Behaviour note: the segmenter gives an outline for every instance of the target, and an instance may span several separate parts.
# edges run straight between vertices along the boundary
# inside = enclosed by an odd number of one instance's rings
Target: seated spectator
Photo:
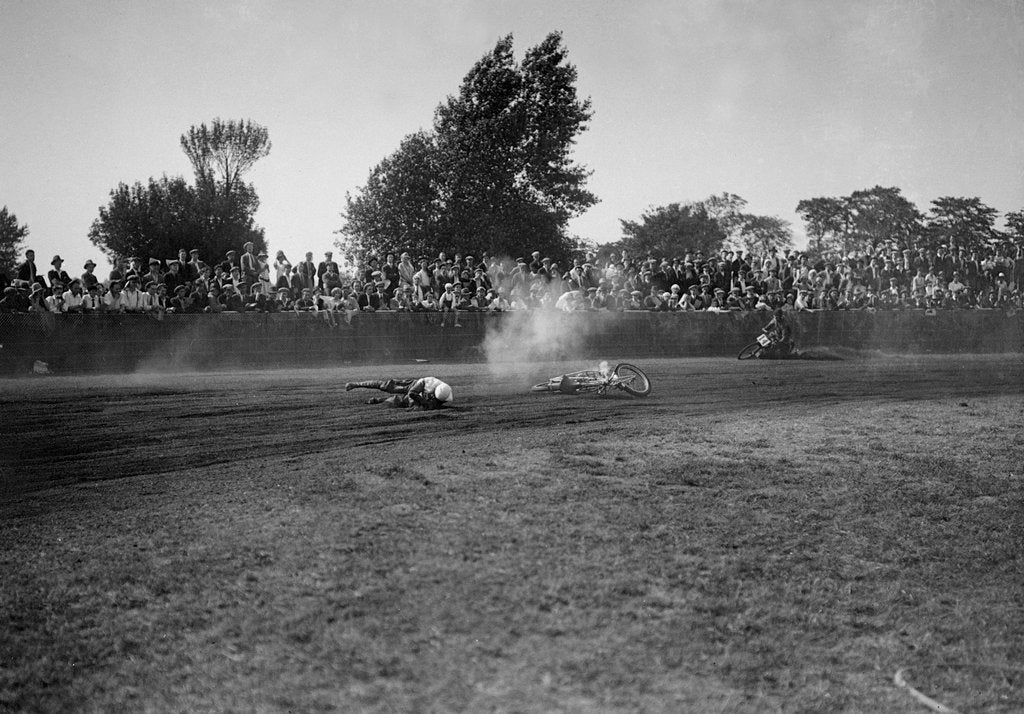
[[[743,301],[742,292],[739,287],[732,287],[729,293],[726,297],[726,303],[725,307],[730,310],[739,311],[744,309],[744,305]]]
[[[69,289],[62,294],[62,312],[69,313],[83,313],[85,297],[80,279],[72,279]]]
[[[52,282],[51,294],[43,299],[46,311],[55,314],[59,314],[63,312],[63,284],[59,281]]]
[[[30,292],[28,297],[29,305],[28,311],[33,312],[47,312],[49,311],[45,301],[46,299],[46,290],[40,282],[34,282],[31,286]]]
[[[372,283],[367,283],[366,287],[367,291],[368,311],[385,311],[390,309],[390,300],[386,294],[383,282],[376,282]],[[407,286],[412,289],[411,285]]]
[[[101,283],[97,283],[89,287],[83,299],[83,312],[88,313],[102,312],[105,311],[106,305],[104,298],[104,291]]]
[[[125,309],[121,284],[117,281],[112,281],[109,286],[109,290],[104,299],[105,303],[104,307],[104,311],[110,313],[124,313]]]
[[[202,312],[218,314],[225,311],[225,304],[222,300],[221,292],[217,285],[211,285],[205,297],[205,304]]]
[[[423,291],[422,286],[417,285],[415,289],[407,287],[396,287],[393,292],[393,296],[389,303],[389,309],[404,312],[412,312],[415,308],[415,304],[414,295],[418,292],[423,295],[430,292],[429,288]]]
[[[292,291],[288,288],[281,288],[277,290],[276,301],[276,310],[280,312],[289,311],[293,309]]]
[[[3,291],[3,297],[0,301],[0,313],[18,313],[27,311],[27,304],[24,304],[19,294],[18,288],[13,285],[5,287]]]
[[[198,305],[194,294],[190,292],[186,285],[178,285],[174,292],[174,296],[171,300],[167,311],[179,314],[193,314],[201,311],[204,306]]]
[[[294,312],[311,312],[315,310],[315,303],[313,297],[313,291],[307,288],[304,288],[299,298],[294,301],[292,308]]]
[[[166,293],[161,293],[160,289],[165,287],[153,281],[146,283],[146,289],[143,295],[143,309],[144,313],[161,315],[166,312],[167,308],[166,299]]]
[[[720,287],[714,288],[714,296],[708,308],[709,311],[728,311],[728,304],[726,296],[726,291]]]
[[[125,312],[132,313],[143,313],[143,293],[140,289],[140,278],[135,275],[130,275],[126,280],[125,288],[122,294],[122,305]]]

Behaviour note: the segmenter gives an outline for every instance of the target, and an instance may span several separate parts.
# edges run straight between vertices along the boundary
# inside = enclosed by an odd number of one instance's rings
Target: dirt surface
[[[448,450],[459,444],[486,445],[501,453],[556,430],[577,440],[611,422],[633,432],[665,419],[707,419],[787,410],[795,414],[850,402],[885,404],[937,398],[971,398],[1024,393],[1024,360],[1014,354],[993,356],[899,357],[834,361],[733,361],[725,359],[641,360],[654,385],[652,395],[640,400],[617,394],[605,397],[531,394],[528,387],[561,372],[596,367],[586,363],[556,363],[498,368],[516,373],[496,375],[482,364],[408,364],[379,367],[353,366],[324,370],[92,377],[46,377],[0,380],[0,408],[6,421],[1,487],[6,495],[47,486],[211,467],[343,454],[379,453],[382,448]],[[439,412],[394,411],[364,404],[371,391],[343,392],[345,381],[426,374],[442,377],[455,387],[456,407]]]
[[[636,360],[654,383],[650,397],[533,394],[529,386],[562,372],[596,367],[585,363],[502,366],[500,375],[479,364],[413,364],[321,370],[74,378],[55,376],[0,381],[3,449],[0,490],[7,641],[0,646],[0,707],[58,710],[83,700],[93,710],[531,710],[589,711],[915,710],[889,680],[896,667],[939,645],[931,624],[952,612],[964,619],[956,653],[991,659],[1018,656],[1020,624],[995,623],[1019,560],[1021,532],[1009,522],[1019,504],[1019,443],[1024,361],[1016,355],[769,362],[720,359]],[[971,507],[1012,529],[999,536],[958,523],[967,551],[957,563],[979,603],[977,614],[940,575],[942,554],[925,552],[950,516],[887,511],[904,496],[859,476],[881,470],[880,483],[913,483],[950,454]],[[454,385],[455,407],[426,413],[365,404],[372,391],[343,391],[344,381],[429,374]],[[827,518],[834,493],[865,519],[886,513],[861,542]],[[814,531],[820,559],[800,571],[801,590],[794,575],[764,575],[767,562],[791,568],[794,546]],[[907,569],[931,584],[910,594],[890,584]],[[989,459],[971,451],[987,434],[1008,448]],[[921,537],[917,561],[902,560],[908,537],[895,523]],[[815,592],[824,599],[794,615],[786,608]],[[975,418],[1005,425],[1006,431],[972,431]],[[847,602],[853,591],[870,586],[864,605]],[[812,457],[804,482],[790,477]],[[747,481],[726,483],[742,463]],[[953,487],[937,481],[931,502]],[[776,612],[758,608],[779,598]]]

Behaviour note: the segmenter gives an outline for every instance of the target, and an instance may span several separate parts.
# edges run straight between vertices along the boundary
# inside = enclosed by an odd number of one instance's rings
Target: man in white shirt
[[[139,278],[133,275],[127,278],[125,289],[122,294],[122,305],[125,312],[135,313],[139,313],[143,312],[143,297],[144,293],[139,289]]]
[[[80,313],[84,312],[85,295],[83,294],[81,281],[78,279],[73,279],[68,290],[63,293],[63,303],[61,307],[62,312],[69,313]]]

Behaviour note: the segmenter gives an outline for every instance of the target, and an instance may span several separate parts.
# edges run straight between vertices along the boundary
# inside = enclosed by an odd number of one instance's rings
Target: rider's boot
[[[345,390],[349,391],[357,388],[382,389],[386,383],[378,380],[366,380],[368,381],[350,382],[345,383]]]

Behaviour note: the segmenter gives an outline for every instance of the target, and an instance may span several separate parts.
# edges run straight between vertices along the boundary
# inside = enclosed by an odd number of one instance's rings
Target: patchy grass
[[[917,711],[919,706],[891,680],[900,667],[913,687],[949,705],[979,712],[1024,709],[1020,669],[1024,659],[1024,482],[1021,401],[1017,394],[964,402],[962,397],[799,406],[780,399],[770,412],[740,402],[699,419],[654,405],[658,418],[626,401],[576,401],[560,425],[533,425],[527,414],[565,408],[567,398],[523,400],[518,424],[502,410],[500,430],[465,429],[491,416],[467,411],[451,423],[361,406],[351,419],[388,439],[379,447],[294,448],[211,465],[30,492],[1,502],[0,707],[12,710],[175,711],[552,711]],[[190,437],[213,452],[224,430],[205,438],[198,423]]]

